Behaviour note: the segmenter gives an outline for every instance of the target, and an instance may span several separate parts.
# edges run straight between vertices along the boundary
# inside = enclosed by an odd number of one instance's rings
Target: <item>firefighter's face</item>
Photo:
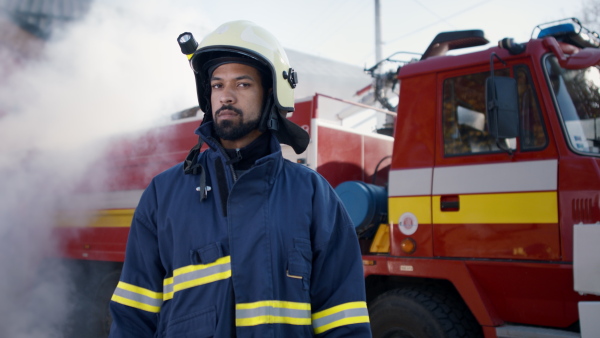
[[[248,144],[261,134],[257,128],[259,123],[263,100],[264,90],[261,83],[261,76],[258,70],[251,66],[235,63],[227,63],[215,69],[210,80],[211,90],[211,104],[216,133],[226,148],[232,147],[237,148],[242,147]]]

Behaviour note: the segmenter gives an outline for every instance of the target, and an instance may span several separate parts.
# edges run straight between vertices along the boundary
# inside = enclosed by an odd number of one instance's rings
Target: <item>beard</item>
[[[243,111],[237,108],[230,106],[223,106],[217,110],[214,114],[216,117],[221,110],[230,110],[236,112],[241,118],[239,122],[235,121],[227,120],[221,121],[217,123],[215,118],[214,127],[215,131],[218,137],[224,140],[232,141],[237,140],[245,136],[254,130],[258,128],[259,123],[259,119],[248,121],[244,121],[244,115]]]

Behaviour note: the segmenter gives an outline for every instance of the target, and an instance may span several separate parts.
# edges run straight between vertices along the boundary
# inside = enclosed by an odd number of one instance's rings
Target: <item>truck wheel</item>
[[[120,270],[116,270],[109,273],[103,278],[98,287],[94,299],[94,309],[93,322],[92,326],[94,326],[93,331],[100,337],[107,337],[112,323],[112,318],[109,309],[109,304],[113,293],[119,280],[121,272]]]
[[[445,292],[434,286],[411,286],[386,292],[375,299],[369,307],[369,312],[373,338],[445,338],[482,337],[482,331],[476,320],[461,299],[451,292]]]

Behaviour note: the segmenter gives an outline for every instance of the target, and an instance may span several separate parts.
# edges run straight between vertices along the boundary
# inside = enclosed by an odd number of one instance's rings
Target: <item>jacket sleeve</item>
[[[156,201],[153,182],[144,192],[134,214],[127,243],[125,261],[119,282],[110,302],[110,309],[113,320],[109,337],[113,338],[130,337],[153,337],[157,328],[158,316],[163,300],[162,288],[164,273],[159,255],[156,225],[154,217],[156,208]]]
[[[313,201],[313,263],[311,277],[311,305],[313,328],[317,337],[371,337],[368,312],[366,305],[364,275],[360,250],[355,230],[349,215],[334,191],[325,180],[317,185]]]

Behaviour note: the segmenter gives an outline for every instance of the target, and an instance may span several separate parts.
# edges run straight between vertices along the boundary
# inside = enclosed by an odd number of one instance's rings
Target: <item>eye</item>
[[[240,82],[239,84],[238,82],[238,87],[250,87],[251,85],[250,83],[246,82]]]
[[[212,83],[211,86],[212,89],[217,89],[222,88],[222,84],[220,83]]]

